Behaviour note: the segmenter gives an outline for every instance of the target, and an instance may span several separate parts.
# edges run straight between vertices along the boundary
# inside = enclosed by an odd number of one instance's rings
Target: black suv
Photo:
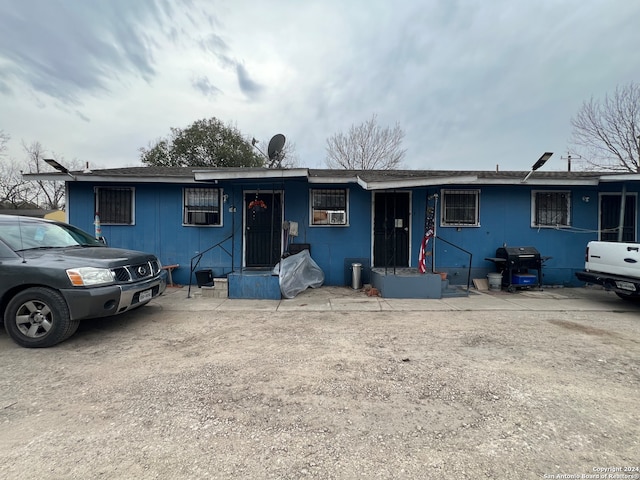
[[[81,320],[116,315],[143,305],[165,292],[167,275],[156,256],[147,253],[110,247],[78,228],[62,223],[30,217],[0,215],[0,309],[7,333],[16,343],[24,347],[49,347],[63,341],[75,333]]]

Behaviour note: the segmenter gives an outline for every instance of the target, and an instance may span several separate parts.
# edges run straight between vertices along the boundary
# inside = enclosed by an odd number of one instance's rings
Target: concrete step
[[[446,287],[444,284],[442,291],[442,298],[446,298],[465,297],[470,296],[465,286],[459,286],[461,285],[452,286],[448,284],[448,281],[444,281],[443,284],[446,283]]]
[[[202,298],[228,298],[228,282],[226,278],[214,278],[214,286],[205,286],[201,287]]]

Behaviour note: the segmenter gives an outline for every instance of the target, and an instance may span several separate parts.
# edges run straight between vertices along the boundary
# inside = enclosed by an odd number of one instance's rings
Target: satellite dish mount
[[[280,167],[281,165],[283,154],[283,150],[285,143],[285,136],[281,134],[275,134],[271,139],[268,146],[268,150],[269,168]]]

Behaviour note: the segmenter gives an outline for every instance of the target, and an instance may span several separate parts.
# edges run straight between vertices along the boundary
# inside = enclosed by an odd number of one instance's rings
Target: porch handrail
[[[472,257],[472,253],[453,243],[439,236],[435,235],[435,241],[439,240],[444,242],[449,245],[465,253],[469,256],[469,265],[467,271],[468,271],[467,276],[467,294],[470,290],[471,276]],[[436,265],[433,265],[434,270]]]
[[[212,246],[192,257],[190,261],[190,274],[188,292],[187,298],[191,298],[190,294],[191,290],[191,286],[193,278],[193,274],[195,270],[198,266],[204,254],[205,254],[214,249],[219,247],[222,250],[233,259],[233,256],[222,244],[231,239],[233,239],[233,234],[230,234],[229,236]],[[233,260],[232,262],[232,271],[233,269]],[[195,259],[195,265],[193,264]]]

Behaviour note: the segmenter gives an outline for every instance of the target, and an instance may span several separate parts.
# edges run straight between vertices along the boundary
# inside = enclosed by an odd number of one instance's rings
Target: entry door
[[[408,192],[381,192],[374,195],[374,267],[409,267],[409,221],[410,197]]]
[[[280,260],[281,254],[282,211],[281,192],[244,193],[245,223],[245,266],[250,268],[265,267],[271,268]]]
[[[600,198],[600,239],[603,241],[612,241],[614,242],[618,240],[618,231],[616,229],[619,225],[621,194],[603,194]],[[623,235],[622,240],[626,242],[636,242],[636,195],[625,195],[625,209]]]

